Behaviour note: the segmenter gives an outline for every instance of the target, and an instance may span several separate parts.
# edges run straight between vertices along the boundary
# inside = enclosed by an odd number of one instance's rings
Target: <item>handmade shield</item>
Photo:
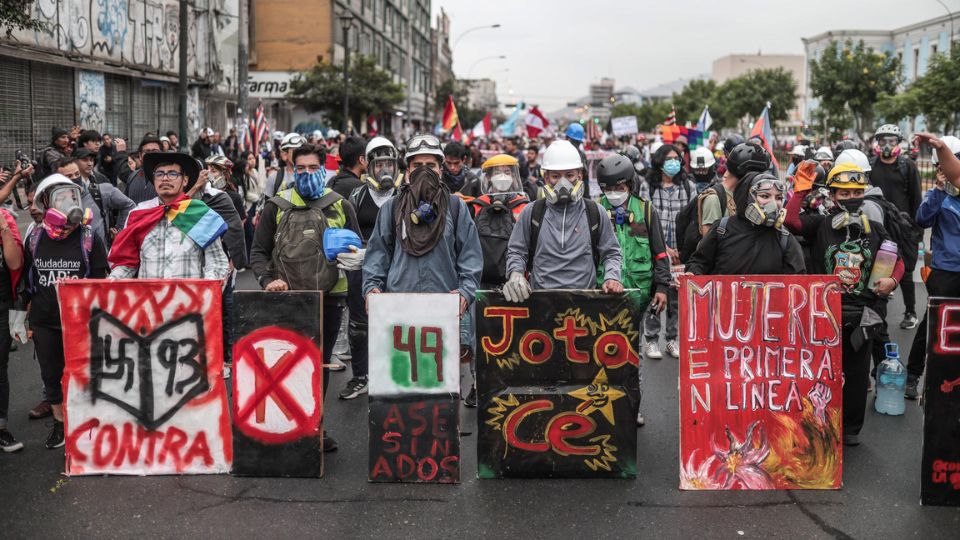
[[[639,291],[629,291],[621,295],[607,295],[594,291],[537,291],[523,304],[507,303],[500,292],[484,291],[478,292],[477,319],[477,378],[479,398],[478,419],[478,477],[602,477],[631,478],[636,476],[636,417],[639,400],[638,371],[641,315],[646,306]]]
[[[921,491],[921,504],[960,506],[960,298],[929,298],[925,380],[923,395],[923,435]]]
[[[238,291],[234,293],[233,400],[233,426],[234,456],[232,473],[237,475],[299,477],[318,477],[322,475],[323,463],[321,422],[322,416],[322,293],[314,291],[278,292]]]
[[[188,474],[228,472],[232,456],[230,425],[222,369],[221,282],[212,280],[65,280],[58,287],[66,357],[63,381],[67,474]]]
[[[830,276],[682,276],[680,283],[680,488],[685,489],[836,489],[842,486],[842,340],[839,283]]]
[[[382,293],[369,295],[369,480],[373,482],[460,482],[459,418],[459,294],[392,294]]]

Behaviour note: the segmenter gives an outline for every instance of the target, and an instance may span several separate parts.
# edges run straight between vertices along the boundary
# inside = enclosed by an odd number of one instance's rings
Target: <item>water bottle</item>
[[[897,260],[898,251],[896,243],[888,240],[884,240],[874,259],[873,268],[868,283],[870,290],[876,290],[875,284],[878,280],[891,277]]]
[[[886,359],[877,367],[877,388],[875,406],[877,412],[889,415],[904,415],[905,405],[904,396],[907,373],[899,358],[898,343],[885,343]]]

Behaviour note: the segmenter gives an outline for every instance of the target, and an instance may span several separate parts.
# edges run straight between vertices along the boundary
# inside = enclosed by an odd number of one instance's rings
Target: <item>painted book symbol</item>
[[[160,326],[148,335],[138,334],[107,312],[94,309],[89,324],[91,341],[90,364],[90,380],[93,403],[101,399],[115,404],[138,420],[145,427],[152,430],[162,425],[191,400],[209,390],[202,314],[189,314]]]

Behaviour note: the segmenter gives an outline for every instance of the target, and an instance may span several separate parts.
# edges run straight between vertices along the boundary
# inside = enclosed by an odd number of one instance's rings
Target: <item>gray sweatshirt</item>
[[[566,205],[547,204],[529,279],[532,289],[595,289],[597,271],[594,265],[585,201],[581,199]],[[510,237],[507,253],[507,274],[526,271],[530,237],[531,221],[534,204],[528,204],[521,213]],[[598,249],[600,262],[604,263],[605,279],[620,281],[622,257],[620,247],[614,234],[611,222],[601,208],[600,233]]]

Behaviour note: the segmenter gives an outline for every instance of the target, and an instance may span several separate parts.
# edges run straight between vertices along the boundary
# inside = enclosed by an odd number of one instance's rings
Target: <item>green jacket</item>
[[[626,204],[626,218],[624,223],[617,224],[615,214],[616,210],[605,197],[601,197],[600,205],[607,210],[612,222],[615,235],[621,247],[622,257],[621,280],[624,288],[639,289],[644,295],[644,301],[648,301],[654,292],[665,292],[670,283],[670,263],[667,255],[658,217],[649,202],[631,195]],[[603,264],[598,270],[598,285],[602,285],[603,277]]]

